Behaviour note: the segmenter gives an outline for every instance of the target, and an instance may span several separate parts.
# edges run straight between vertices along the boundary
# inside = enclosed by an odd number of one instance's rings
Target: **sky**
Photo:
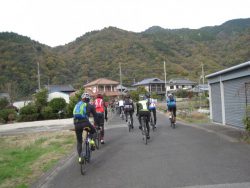
[[[241,18],[250,18],[250,0],[0,0],[0,32],[14,32],[31,38],[31,39],[53,47],[66,44],[73,41],[87,32],[98,30],[111,26],[119,28],[127,31],[140,32],[144,31],[152,26],[159,26],[166,29],[175,29],[184,28],[197,29],[206,26],[211,26],[220,25],[229,20]]]

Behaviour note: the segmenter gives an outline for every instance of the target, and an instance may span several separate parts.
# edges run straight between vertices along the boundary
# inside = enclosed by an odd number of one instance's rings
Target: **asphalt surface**
[[[143,142],[141,133],[138,127],[138,122],[135,118],[135,128],[130,134],[125,123],[119,117],[115,117],[108,123],[105,137],[106,143],[99,150],[94,152],[92,157],[92,161],[87,167],[87,171],[85,175],[81,175],[79,165],[77,162],[76,152],[61,161],[59,165],[45,175],[31,187],[48,188],[76,188],[80,187],[103,188],[153,188],[151,187],[164,188],[226,188],[233,187],[246,188],[250,188],[250,146],[239,141],[238,137],[242,131],[221,126],[216,126],[211,124],[205,125],[196,125],[177,123],[176,129],[172,129],[166,116],[158,113],[157,132],[151,132],[151,138],[147,146]]]

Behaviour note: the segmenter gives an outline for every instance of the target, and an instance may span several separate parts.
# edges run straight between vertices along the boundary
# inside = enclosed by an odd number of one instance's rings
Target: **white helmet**
[[[87,93],[83,93],[81,96],[82,99],[90,99],[90,95]]]
[[[169,92],[168,97],[172,97],[173,96],[171,92],[170,94]]]

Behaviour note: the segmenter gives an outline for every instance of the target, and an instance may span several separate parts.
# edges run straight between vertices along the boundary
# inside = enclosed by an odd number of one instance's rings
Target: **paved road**
[[[237,142],[231,141],[212,132],[189,126],[178,124],[176,129],[169,128],[168,119],[162,115],[158,115],[158,126],[157,131],[151,134],[151,138],[148,145],[143,144],[141,133],[138,129],[138,124],[136,119],[135,131],[129,133],[124,122],[117,117],[110,121],[111,127],[119,127],[106,131],[106,144],[98,151],[93,154],[92,162],[88,167],[86,175],[82,176],[77,162],[75,153],[66,160],[62,161],[60,165],[52,171],[44,176],[40,181],[33,185],[33,187],[52,188],[76,188],[80,187],[103,188],[150,188],[154,187],[161,188],[174,188],[178,187],[193,188],[225,188],[229,187],[250,188],[250,149],[249,145]]]

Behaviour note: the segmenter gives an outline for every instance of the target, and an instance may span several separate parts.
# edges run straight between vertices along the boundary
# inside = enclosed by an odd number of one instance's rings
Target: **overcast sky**
[[[156,25],[161,27],[170,29],[185,28],[197,29],[206,26],[210,26],[219,25],[231,19],[244,18],[250,18],[250,0],[0,0],[0,32],[6,31],[13,32],[26,36],[41,43],[46,44],[52,47],[65,44],[70,42],[90,31],[103,29],[105,27],[112,26],[129,31],[139,32],[143,31],[152,26]]]

